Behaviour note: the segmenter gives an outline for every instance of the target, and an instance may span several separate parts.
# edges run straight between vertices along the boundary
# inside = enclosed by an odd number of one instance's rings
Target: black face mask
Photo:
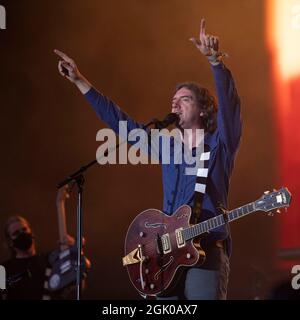
[[[17,237],[16,239],[12,240],[13,244],[14,247],[20,250],[26,251],[27,250],[30,248],[33,242],[33,237],[31,233],[29,233],[21,232]]]

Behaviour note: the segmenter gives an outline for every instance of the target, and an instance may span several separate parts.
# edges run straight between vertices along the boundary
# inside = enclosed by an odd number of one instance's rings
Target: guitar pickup
[[[177,246],[179,248],[184,247],[186,243],[185,242],[183,238],[183,236],[182,232],[183,228],[178,228],[180,229],[176,229],[175,231]]]
[[[170,251],[171,253],[171,245],[170,240],[169,233],[162,235],[161,238],[161,242],[164,255],[165,254],[169,253]]]

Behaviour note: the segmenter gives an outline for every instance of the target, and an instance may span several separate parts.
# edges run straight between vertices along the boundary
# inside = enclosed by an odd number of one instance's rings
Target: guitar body
[[[62,289],[72,284],[75,284],[77,275],[76,273],[77,259],[77,249],[76,245],[72,245],[74,246],[64,249],[65,250],[58,249],[52,252],[49,256],[49,262],[51,266],[51,273],[49,277],[48,284],[48,289],[51,291],[57,291]],[[86,258],[82,256],[81,261],[82,259],[81,268],[82,272],[86,272],[86,265],[85,260]]]
[[[280,190],[267,191],[257,200],[230,211],[225,211],[221,214],[196,224],[190,226],[191,208],[187,205],[182,205],[173,215],[168,216],[159,210],[155,209],[150,209],[142,212],[135,218],[129,227],[125,241],[125,255],[123,258],[123,266],[126,266],[130,280],[140,294],[148,296],[153,296],[160,295],[170,289],[172,283],[176,282],[174,278],[178,273],[179,267],[190,267],[196,264],[201,265],[205,259],[205,252],[201,249],[200,242],[194,244],[192,240],[204,236],[212,230],[254,212],[259,211],[269,212],[273,215],[275,209],[279,213],[281,208],[287,209],[291,201],[291,194],[287,188],[282,187]]]
[[[191,215],[191,209],[188,205],[183,205],[171,216],[165,215],[162,211],[154,209],[149,209],[137,215],[129,227],[125,242],[125,256],[122,263],[126,265],[130,280],[135,288],[143,295],[155,296],[169,288],[177,270],[182,266],[192,266],[205,259],[205,254],[200,254],[194,245],[192,240],[181,243],[180,235],[177,231],[190,227],[189,223]]]

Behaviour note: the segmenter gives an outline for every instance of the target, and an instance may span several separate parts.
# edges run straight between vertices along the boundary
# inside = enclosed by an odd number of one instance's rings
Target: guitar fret
[[[193,232],[193,237],[197,236],[196,235],[196,227],[194,225]]]
[[[243,212],[242,207],[238,209],[238,216],[242,216],[243,214]]]
[[[203,228],[202,224],[199,224],[199,230],[200,232],[198,233],[202,234],[203,232]]]
[[[223,215],[221,214],[215,217],[202,222],[184,230],[183,231],[183,235],[185,239],[185,240],[192,239],[200,235],[225,224],[229,221],[229,222],[233,220],[237,219],[251,212],[255,211],[255,203],[253,202],[248,204],[230,211],[227,215],[228,219],[225,220]]]
[[[218,226],[221,226],[223,221],[221,220],[223,220],[223,216],[219,215],[217,218],[218,224]]]
[[[189,236],[191,239],[193,235],[193,229],[194,228],[190,229]]]
[[[207,220],[204,224],[205,226],[205,230],[206,232],[209,231],[209,227],[208,222]]]
[[[201,225],[202,233],[205,233],[206,231],[205,225],[202,221]]]
[[[200,235],[203,231],[202,226],[202,224],[197,225],[200,227],[198,227],[199,229],[199,233]]]
[[[188,238],[192,238],[192,228],[190,228],[188,234]]]
[[[216,228],[217,227],[216,220],[214,217],[212,220],[213,227]]]
[[[197,225],[194,225],[192,228],[193,232],[192,230],[192,236],[193,238],[197,235],[198,231]]]
[[[188,228],[189,229],[184,229],[183,232],[183,236],[186,241],[189,237],[190,233],[190,229]]]
[[[248,211],[249,214],[252,210],[251,209],[251,204],[249,204],[247,205]]]
[[[194,237],[196,233],[195,230],[195,226],[194,226],[191,231],[192,231],[192,237]]]
[[[237,210],[233,210],[232,214],[232,218],[233,220],[237,218],[239,215],[238,208]]]
[[[236,212],[236,217],[234,218],[239,217],[240,213],[239,212],[239,208],[235,209],[234,212]]]
[[[211,219],[211,224],[212,228],[216,228],[215,227],[214,219]]]
[[[210,230],[212,228],[210,219],[208,220],[207,221],[208,230]]]

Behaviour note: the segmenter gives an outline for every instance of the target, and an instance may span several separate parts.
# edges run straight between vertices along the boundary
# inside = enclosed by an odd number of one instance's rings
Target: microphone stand
[[[82,207],[83,209],[83,188],[85,180],[83,175],[87,170],[98,162],[96,159],[83,166],[78,170],[70,175],[64,180],[57,184],[58,189],[70,183],[71,182],[75,182],[77,185],[78,194],[77,197],[77,230],[76,234],[77,254],[76,284],[76,300],[81,300],[82,286],[82,279],[81,272],[82,262],[81,260],[82,246],[83,212]],[[152,121],[141,127],[141,129],[147,129],[150,125],[155,124],[155,127],[159,129],[161,122],[154,118]],[[114,151],[119,149],[120,145],[122,145],[128,141],[125,140],[118,144],[110,151]],[[105,152],[105,156],[107,156],[108,152],[109,151]]]

